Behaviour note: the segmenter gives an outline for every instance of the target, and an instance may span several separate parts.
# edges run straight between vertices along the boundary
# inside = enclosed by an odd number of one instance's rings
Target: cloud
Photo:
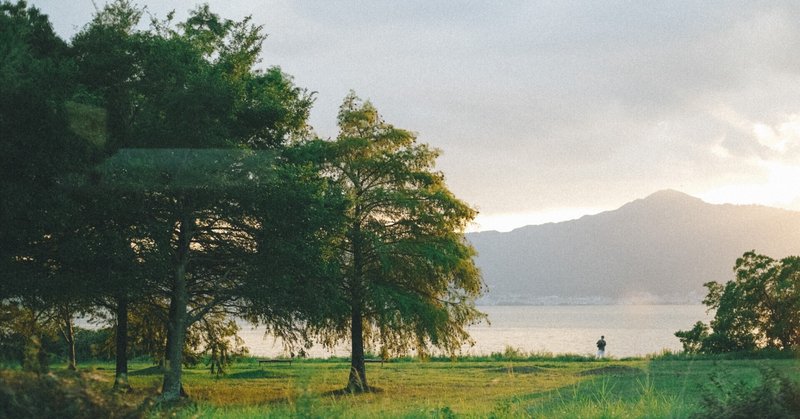
[[[318,92],[312,123],[323,136],[336,136],[335,118],[338,105],[350,88],[372,100],[390,123],[418,132],[421,140],[445,151],[439,164],[456,194],[487,214],[544,212],[550,208],[612,207],[667,187],[697,194],[742,185],[759,185],[770,176],[770,167],[786,166],[790,176],[799,164],[798,129],[800,110],[800,19],[800,1],[674,1],[668,2],[520,1],[376,1],[370,2],[258,1],[211,1],[212,10],[231,18],[250,14],[271,33],[264,47],[264,65],[278,65],[294,76],[297,84]],[[181,10],[193,7],[187,2],[169,6]],[[139,0],[157,9],[162,2]],[[52,5],[60,2],[32,1]]]

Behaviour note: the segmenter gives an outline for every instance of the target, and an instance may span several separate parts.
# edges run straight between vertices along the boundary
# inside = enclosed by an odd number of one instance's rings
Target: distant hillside
[[[511,304],[623,303],[630,302],[659,303],[699,302],[706,293],[702,283],[713,280],[723,282],[732,279],[732,268],[736,259],[749,249],[776,258],[800,254],[800,212],[757,206],[713,205],[680,192],[667,190],[627,204],[618,209],[565,222],[523,227],[506,233],[492,231],[466,234],[478,252],[477,262],[489,287],[489,294],[480,301],[485,304]]]

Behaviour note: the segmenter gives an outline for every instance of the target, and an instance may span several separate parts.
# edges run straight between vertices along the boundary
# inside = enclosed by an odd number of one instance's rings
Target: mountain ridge
[[[713,280],[726,281],[732,278],[732,268],[737,258],[747,251],[752,250],[777,258],[800,253],[800,212],[754,205],[709,204],[700,199],[675,190],[663,190],[625,204],[616,209],[567,221],[520,227],[509,232],[486,231],[466,234],[478,252],[476,263],[483,273],[490,293],[478,302],[484,304],[617,303],[640,301],[659,303],[695,303],[700,301],[705,293],[703,283]]]

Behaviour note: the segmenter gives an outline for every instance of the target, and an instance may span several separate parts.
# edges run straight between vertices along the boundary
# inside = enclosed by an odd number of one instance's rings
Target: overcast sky
[[[420,140],[443,150],[438,166],[455,194],[482,212],[472,230],[499,229],[563,220],[610,209],[668,187],[717,203],[757,203],[800,211],[800,1],[431,1],[259,1],[209,1],[213,12],[234,20],[249,15],[270,34],[264,46],[262,66],[277,65],[295,78],[296,84],[317,92],[311,122],[319,136],[335,137],[337,107],[350,89],[374,103],[389,123],[417,132]],[[91,0],[32,0],[51,20],[57,33],[68,40],[90,19],[95,10]],[[174,9],[181,20],[198,1],[137,1],[159,18]]]

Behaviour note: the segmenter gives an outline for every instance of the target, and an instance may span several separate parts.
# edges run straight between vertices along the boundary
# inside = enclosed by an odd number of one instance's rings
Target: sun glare
[[[771,161],[760,161],[759,165],[765,170],[766,174],[762,181],[757,183],[730,184],[697,195],[708,203],[753,204],[778,207],[796,210],[800,210],[800,166]]]

